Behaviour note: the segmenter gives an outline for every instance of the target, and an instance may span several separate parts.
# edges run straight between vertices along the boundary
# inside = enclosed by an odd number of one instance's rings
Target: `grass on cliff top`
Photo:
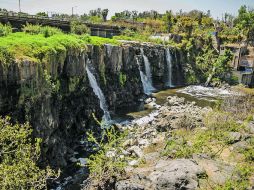
[[[105,38],[97,37],[86,35],[81,36],[69,34],[56,34],[52,36],[47,38],[40,34],[35,35],[27,34],[23,32],[14,33],[4,37],[0,37],[0,61],[4,63],[8,63],[6,56],[12,56],[16,59],[20,60],[24,59],[33,60],[37,60],[46,55],[52,55],[67,52],[68,49],[75,49],[79,50],[84,48],[85,50],[86,44],[99,45],[108,44],[117,45],[121,44],[117,40]]]

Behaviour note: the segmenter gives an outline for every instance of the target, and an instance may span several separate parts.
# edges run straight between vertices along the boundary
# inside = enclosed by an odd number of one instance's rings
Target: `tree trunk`
[[[216,67],[214,66],[211,73],[209,75],[205,84],[205,86],[208,86],[210,83],[215,73],[216,69]]]

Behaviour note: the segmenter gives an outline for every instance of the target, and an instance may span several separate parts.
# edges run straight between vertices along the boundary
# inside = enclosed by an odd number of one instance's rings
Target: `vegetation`
[[[92,187],[99,187],[103,189],[106,183],[112,183],[112,180],[120,179],[124,177],[124,173],[125,173],[124,169],[127,164],[128,158],[121,156],[122,152],[122,145],[124,138],[127,135],[124,133],[117,132],[113,126],[108,129],[104,129],[101,136],[100,140],[96,139],[92,133],[87,133],[88,137],[88,141],[92,142],[95,146],[96,153],[90,156],[88,160],[88,165],[90,172],[90,177],[89,177],[92,182]]]
[[[81,51],[86,48],[86,44],[102,45],[107,43],[108,44],[121,44],[113,39],[102,38],[98,37],[94,37],[87,35],[82,35],[66,34],[55,32],[55,28],[52,31],[50,27],[44,27],[34,26],[30,27],[26,28],[27,33],[22,32],[14,33],[4,37],[0,37],[1,42],[0,47],[0,60],[9,60],[11,56],[12,57],[21,60],[26,59],[38,62],[42,62],[47,63],[55,57],[63,56],[61,60],[64,61],[67,52],[72,49],[73,50]],[[48,32],[44,32],[48,29],[46,28],[50,28]],[[45,37],[45,33],[50,34]],[[44,34],[40,34],[42,30]],[[3,61],[3,63],[8,63],[5,61]]]
[[[90,33],[90,31],[88,27],[84,24],[78,21],[72,21],[71,24],[71,33],[79,35],[88,34]]]
[[[120,73],[119,77],[119,81],[122,88],[124,86],[127,80],[127,76],[125,74],[121,73]]]
[[[233,97],[229,98],[222,103],[220,107],[208,113],[203,117],[203,121],[197,125],[193,125],[191,117],[190,115],[188,120],[184,117],[182,117],[184,125],[172,132],[170,140],[168,140],[162,155],[172,158],[193,158],[194,155],[207,155],[209,158],[219,160],[229,160],[237,165],[236,166],[233,176],[238,176],[236,179],[232,177],[223,185],[212,184],[208,181],[207,185],[212,189],[224,190],[227,189],[246,189],[250,187],[250,178],[252,177],[254,170],[253,164],[254,154],[253,149],[254,138],[251,136],[245,140],[246,146],[235,149],[229,155],[225,156],[225,151],[230,149],[235,142],[235,140],[231,133],[247,134],[248,130],[248,123],[253,120],[253,96],[242,96],[240,97]],[[242,106],[238,107],[239,101],[245,104]],[[241,123],[238,121],[245,121]],[[236,112],[240,114],[238,116]]]
[[[62,34],[62,31],[60,29],[52,27],[46,26],[36,25],[28,24],[28,23],[22,27],[24,28],[22,29],[25,33],[34,35],[39,34],[44,34],[42,35],[46,38],[57,34]]]
[[[223,20],[214,20],[211,16],[209,10],[207,13],[196,10],[185,12],[174,13],[171,11],[161,14],[154,10],[141,12],[127,10],[116,14],[108,21],[108,9],[96,9],[80,16],[76,15],[54,14],[53,18],[68,18],[71,22],[71,34],[65,34],[59,29],[53,27],[28,24],[22,27],[23,32],[12,33],[12,26],[0,24],[0,63],[5,66],[15,61],[29,60],[43,65],[43,75],[45,79],[45,87],[49,89],[51,93],[59,93],[60,86],[59,81],[55,80],[49,71],[49,63],[58,63],[63,64],[69,52],[79,53],[86,49],[87,43],[100,46],[106,44],[120,45],[119,40],[146,42],[169,45],[183,51],[186,57],[187,83],[204,83],[208,85],[219,85],[225,81],[229,83],[234,82],[230,62],[232,58],[232,52],[226,50],[222,55],[219,51],[216,40],[217,36],[223,44],[232,43],[239,43],[244,40],[250,45],[254,45],[254,10],[242,6],[237,17],[225,13]],[[179,123],[180,129],[173,130],[162,154],[170,158],[191,158],[196,154],[205,154],[213,158],[222,159],[222,152],[233,144],[232,132],[237,132],[243,134],[247,131],[247,123],[253,120],[253,94],[249,96],[229,99],[221,103],[218,109],[206,114],[201,122],[195,123],[191,116],[185,115]],[[0,118],[0,189],[46,189],[47,180],[57,175],[50,169],[41,169],[37,165],[40,154],[40,147],[41,139],[32,139],[32,131],[29,124],[11,124],[10,118]],[[102,136],[98,139],[91,133],[87,134],[89,140],[95,147],[95,153],[88,158],[88,165],[90,172],[90,177],[93,186],[102,188],[113,180],[120,179],[125,173],[124,168],[131,157],[122,156],[122,145],[126,134],[121,134],[114,127],[102,130]],[[237,180],[229,179],[226,184],[219,186],[213,186],[212,189],[246,189],[249,185],[249,179],[253,173],[254,150],[253,152],[254,141],[251,135],[246,142],[247,146],[231,154],[232,157],[240,155],[242,159],[236,161],[239,166],[235,172],[241,177]],[[89,36],[90,30],[81,22],[104,23],[126,27],[122,34],[111,39]],[[105,65],[99,65],[100,76],[102,81],[106,84]],[[126,84],[127,76],[120,72],[118,81],[121,88]],[[155,38],[155,34],[164,34],[170,39]],[[70,83],[75,86],[79,79],[73,78]],[[46,12],[39,12],[37,16],[47,17]],[[73,91],[74,86],[68,86]],[[26,13],[19,13],[25,16]]]
[[[6,36],[12,33],[12,27],[9,25],[4,25],[0,23],[0,37],[5,36]]]
[[[32,130],[28,123],[22,125],[16,124],[15,125],[11,124],[9,116],[5,118],[0,118],[0,188],[4,190],[27,189],[42,189],[46,188],[47,180],[48,180],[56,175],[50,168],[45,169],[41,169],[37,166],[37,162],[39,158],[40,154],[40,147],[41,139],[36,139],[32,140],[31,136]]]

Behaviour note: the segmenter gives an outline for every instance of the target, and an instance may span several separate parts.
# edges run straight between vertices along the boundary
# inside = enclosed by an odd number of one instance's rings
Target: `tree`
[[[71,24],[71,33],[77,34],[80,35],[88,33],[90,33],[90,31],[88,27],[84,24],[82,22],[76,21],[72,21]]]
[[[45,12],[39,12],[35,15],[37,16],[48,17],[48,14]]]
[[[132,16],[133,22],[137,20],[138,15],[138,11],[134,10],[133,12],[132,10]]]
[[[174,15],[173,17],[172,11],[166,11],[166,15],[165,13],[164,16],[162,18],[165,23],[165,25],[167,32],[171,32],[170,31],[173,25]]]
[[[237,26],[241,29],[243,33],[246,37],[247,43],[248,44],[251,39],[251,30],[254,26],[254,10],[247,10],[247,6],[241,6],[238,12],[238,16],[235,21],[236,21]]]
[[[192,33],[193,27],[193,19],[187,16],[181,16],[178,20],[178,26],[180,30],[186,33],[187,33],[188,37],[190,37]]]
[[[104,21],[105,23],[107,21],[107,17],[109,10],[107,9],[103,9],[101,13]]]
[[[0,189],[46,189],[47,181],[49,178],[55,175],[53,171],[48,168],[46,169],[41,169],[37,166],[36,162],[38,161],[40,154],[40,147],[41,139],[31,140],[32,129],[28,123],[22,125],[16,124],[11,124],[9,116],[5,118],[0,118]]]
[[[213,80],[214,79],[219,80],[221,81],[226,80],[226,75],[230,73],[231,73],[230,61],[232,60],[232,55],[231,51],[227,50],[221,55],[216,54],[213,49],[211,49],[207,47],[208,48],[205,48],[201,55],[196,57],[196,63],[197,67],[200,71],[204,77],[204,79],[201,79],[206,81],[205,84],[207,87]]]
[[[212,11],[208,10],[206,15],[207,17],[211,17],[211,12]]]

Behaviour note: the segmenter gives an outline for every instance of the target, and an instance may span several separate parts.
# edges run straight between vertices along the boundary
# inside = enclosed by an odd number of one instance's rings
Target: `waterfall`
[[[107,103],[106,105],[106,100],[103,93],[98,84],[95,77],[89,69],[87,65],[86,67],[86,70],[90,84],[93,89],[93,91],[98,98],[99,98],[100,102],[100,107],[103,111],[104,112],[103,121],[107,122],[111,121],[110,112],[109,114]]]
[[[150,94],[155,90],[155,89],[152,84],[152,75],[151,70],[150,63],[147,57],[148,56],[145,56],[143,49],[141,49],[141,53],[143,57],[145,66],[145,74],[139,67],[140,73],[140,74],[143,86],[144,92],[144,93],[149,95]],[[139,66],[140,66],[138,59],[137,59]]]
[[[166,56],[167,66],[168,72],[168,76],[166,84],[167,87],[173,87],[172,82],[172,57],[170,52],[168,48],[166,50]]]

